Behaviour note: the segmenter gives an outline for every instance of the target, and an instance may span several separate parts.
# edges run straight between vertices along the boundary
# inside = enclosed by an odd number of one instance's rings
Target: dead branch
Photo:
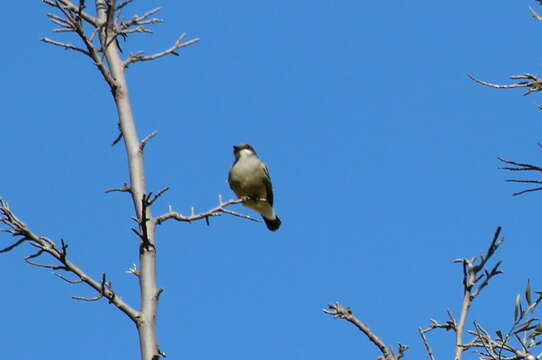
[[[149,205],[151,205],[162,195],[170,189],[169,187],[165,187],[159,191],[156,195],[152,195],[152,191],[150,194],[149,192]]]
[[[134,32],[129,30],[129,28],[134,27],[144,29],[139,32],[153,32],[146,29],[142,26],[145,25],[165,22],[163,19],[151,18],[150,20],[149,18],[163,9],[163,7],[159,7],[149,11],[141,16],[134,15],[130,21],[124,22],[120,22],[119,27],[119,33],[125,33]]]
[[[422,328],[418,328],[418,331],[421,337],[427,352],[429,356],[430,360],[436,360],[433,353],[432,349],[425,334],[426,330],[425,332]]]
[[[512,165],[514,166],[508,166],[500,167],[500,169],[511,171],[535,171],[542,172],[542,167],[535,165],[524,163],[517,162],[498,157],[498,160],[506,164]],[[532,180],[510,179],[506,179],[507,182],[519,183],[542,184],[542,180]],[[536,187],[513,193],[513,196],[521,195],[525,193],[538,191],[542,189],[542,187]]]
[[[56,245],[54,241],[46,237],[38,235],[31,231],[25,223],[17,217],[4,200],[0,198],[0,224],[3,224],[8,232],[19,238],[16,243],[5,248],[3,252],[9,251],[23,243],[27,243],[32,246],[38,249],[35,253],[29,255],[24,258],[26,262],[34,266],[56,270],[60,270],[72,273],[78,279],[74,280],[70,280],[58,274],[55,275],[73,284],[84,283],[91,287],[101,295],[98,297],[105,297],[114,305],[128,316],[132,321],[137,322],[139,315],[137,311],[118,297],[111,287],[109,283],[105,282],[105,276],[100,283],[95,280],[80,268],[69,260],[67,253],[68,246],[62,239],[60,248]],[[39,263],[33,260],[41,257],[48,254],[58,262],[58,264],[49,264]]]
[[[328,309],[323,309],[324,313],[331,315],[335,318],[344,319],[351,323],[367,336],[370,341],[378,348],[383,355],[385,360],[397,360],[404,356],[404,352],[409,348],[403,345],[399,345],[399,353],[396,357],[393,352],[392,349],[385,345],[385,344],[369,327],[354,316],[351,308],[346,308],[338,302],[334,304],[328,304]]]
[[[219,204],[215,207],[203,213],[195,214],[194,208],[192,208],[192,213],[190,216],[186,216],[173,210],[170,205],[168,212],[162,215],[155,218],[156,224],[161,224],[167,220],[172,219],[183,222],[190,222],[203,219],[207,222],[207,225],[209,225],[209,218],[212,217],[219,216],[223,213],[257,222],[261,221],[260,220],[225,208],[231,205],[241,203],[245,200],[241,199],[230,200],[223,203],[221,196],[219,196]]]
[[[150,140],[158,134],[158,131],[153,131],[152,133],[147,136],[141,141],[140,146],[140,151],[143,151],[145,147],[149,140]]]
[[[127,183],[124,183],[124,186],[120,188],[112,188],[105,190],[105,193],[118,192],[131,192],[131,190],[130,185],[129,187]]]
[[[431,360],[434,359],[428,340],[425,334],[435,329],[454,330],[456,339],[455,360],[461,360],[463,352],[470,347],[463,342],[464,329],[470,308],[473,301],[489,283],[492,278],[502,273],[500,269],[501,261],[499,261],[490,269],[487,268],[488,261],[490,260],[504,240],[504,238],[500,237],[501,227],[497,227],[490,244],[486,252],[480,254],[480,257],[474,257],[469,259],[465,258],[454,260],[454,262],[462,264],[463,276],[463,299],[459,321],[457,321],[449,311],[450,320],[443,324],[431,319],[431,325],[426,329],[420,329],[420,335],[421,335]]]
[[[510,79],[515,80],[521,80],[525,79],[526,81],[518,82],[514,84],[496,84],[480,80],[469,74],[466,75],[472,80],[482,85],[494,88],[500,88],[504,89],[515,88],[529,88],[523,95],[525,96],[531,94],[529,93],[537,92],[542,90],[542,79],[541,79],[534,75],[526,73],[527,74],[520,75],[510,76]]]
[[[83,9],[74,5],[71,1],[67,0],[41,0],[46,4],[59,9],[63,6],[63,7],[69,11],[77,14],[79,18],[83,19],[89,24],[95,27],[97,26],[97,22],[96,18],[87,13],[83,11]]]
[[[62,47],[66,49],[77,51],[82,53],[88,56],[91,54],[87,51],[72,44],[65,43],[59,42],[45,37],[40,39],[43,42]]]
[[[179,55],[176,51],[184,47],[188,46],[197,42],[201,39],[195,38],[189,41],[183,42],[183,40],[186,36],[186,34],[182,34],[177,40],[174,45],[167,49],[161,52],[151,55],[147,56],[143,56],[144,51],[140,51],[132,54],[125,60],[123,64],[124,68],[127,68],[131,64],[136,62],[140,62],[154,60],[170,54],[178,56]]]

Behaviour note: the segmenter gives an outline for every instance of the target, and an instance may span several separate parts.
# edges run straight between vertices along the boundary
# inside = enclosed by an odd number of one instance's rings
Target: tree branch
[[[63,48],[80,52],[88,56],[91,56],[89,52],[72,44],[65,43],[59,42],[45,37],[40,39],[43,42],[58,46]]]
[[[512,165],[514,166],[510,166],[500,167],[500,169],[511,171],[535,171],[542,172],[542,167],[535,165],[524,163],[517,162],[498,157],[498,160],[506,164]],[[542,181],[536,180],[526,180],[510,179],[505,180],[508,182],[523,183],[542,184]],[[513,196],[517,196],[529,192],[533,192],[537,191],[542,190],[542,187],[535,187],[537,188],[532,188],[513,193]]]
[[[501,88],[505,89],[514,88],[520,88],[525,87],[530,88],[522,95],[529,95],[530,93],[537,92],[542,90],[542,79],[541,79],[534,75],[526,73],[527,74],[520,75],[510,76],[510,79],[515,80],[522,80],[524,79],[528,81],[519,82],[514,84],[496,84],[480,80],[469,74],[467,75],[470,79],[482,85],[494,88]]]
[[[94,27],[97,27],[97,22],[96,18],[85,12],[80,8],[74,5],[71,1],[67,0],[59,0],[55,1],[51,0],[41,0],[46,4],[56,8],[60,8],[58,4],[59,3],[60,3],[67,9],[74,13],[77,13],[80,18],[81,18]]]
[[[82,282],[88,285],[108,299],[115,306],[129,317],[132,321],[136,322],[139,316],[137,311],[118,297],[112,289],[104,289],[102,284],[95,280],[80,268],[69,260],[66,252],[68,247],[63,240],[60,250],[52,240],[43,236],[38,236],[29,229],[26,224],[17,217],[3,199],[0,199],[0,223],[7,227],[12,234],[21,238],[16,242],[17,246],[24,242],[26,242],[39,249],[36,253],[26,256],[25,261],[30,264],[35,266],[70,272],[76,276],[78,280],[68,280],[59,275],[59,277],[69,282],[76,283]],[[37,258],[45,254],[49,254],[62,265],[43,264],[35,262],[31,259]],[[13,245],[3,250],[8,251],[15,247]]]
[[[431,360],[434,358],[425,334],[435,329],[454,330],[456,339],[455,355],[454,360],[461,360],[463,352],[470,346],[465,345],[463,340],[464,334],[464,329],[470,308],[473,301],[489,283],[490,280],[495,276],[502,273],[499,268],[502,261],[498,261],[489,271],[486,267],[489,261],[503,242],[504,238],[500,237],[501,227],[497,227],[490,244],[485,254],[481,253],[480,258],[474,257],[469,259],[465,258],[454,260],[454,262],[462,264],[464,293],[459,321],[456,321],[449,311],[450,320],[444,324],[441,324],[431,318],[432,325],[428,328],[420,331]]]
[[[238,199],[222,202],[221,196],[219,198],[219,205],[203,213],[195,214],[193,210],[190,216],[181,215],[182,214],[172,210],[171,205],[168,212],[162,215],[155,218],[156,225],[158,225],[168,220],[172,219],[183,222],[190,222],[198,220],[205,219],[209,226],[209,217],[219,216],[224,213],[243,218],[253,221],[259,222],[259,220],[250,216],[226,209],[226,207],[235,204],[243,203],[243,199]]]
[[[432,351],[432,349],[427,338],[425,334],[426,330],[425,332],[422,328],[418,328],[418,331],[421,337],[427,352],[430,359],[431,360],[436,360]]]
[[[397,360],[404,355],[404,351],[406,350],[406,347],[400,345],[400,357],[394,355],[392,350],[387,346],[384,343],[369,327],[354,316],[352,312],[351,308],[346,308],[338,302],[334,304],[328,304],[328,308],[332,310],[324,309],[323,310],[324,313],[331,315],[336,318],[344,319],[351,323],[367,336],[370,341],[377,347],[384,356],[385,360]]]
[[[174,55],[178,56],[179,54],[175,52],[181,48],[188,46],[197,42],[201,39],[197,38],[184,42],[181,41],[186,37],[186,34],[182,34],[177,40],[173,46],[161,52],[151,55],[147,56],[143,56],[144,51],[141,51],[131,54],[123,63],[124,68],[126,68],[131,64],[137,62],[149,61],[154,60],[167,55]]]

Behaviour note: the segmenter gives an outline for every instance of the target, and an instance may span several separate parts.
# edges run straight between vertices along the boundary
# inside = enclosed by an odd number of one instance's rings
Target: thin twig
[[[67,282],[71,284],[79,284],[83,282],[81,279],[72,280],[67,278],[62,275],[58,273],[54,273],[54,275]]]
[[[512,171],[535,171],[542,172],[542,168],[536,165],[524,163],[517,162],[505,159],[499,157],[498,160],[507,164],[513,165],[514,166],[501,167],[501,169]],[[536,180],[507,179],[506,182],[521,183],[542,184],[542,181]],[[515,196],[521,195],[530,192],[534,192],[542,190],[542,187],[535,187],[537,188],[532,188],[513,193],[512,195]]]
[[[418,331],[420,335],[422,338],[424,345],[429,356],[430,360],[436,360],[432,351],[431,347],[427,338],[425,334],[425,331],[421,329],[423,328],[418,328]]]
[[[56,8],[61,8],[56,4],[60,3],[69,10],[74,13],[77,13],[79,17],[86,21],[86,22],[95,27],[97,26],[97,22],[96,18],[87,13],[83,11],[77,6],[74,5],[71,1],[67,0],[60,0],[56,1],[48,0],[42,0],[44,3]]]
[[[164,22],[163,20],[154,18],[155,19],[147,19],[157,13],[163,9],[163,7],[158,7],[152,10],[151,10],[140,16],[134,15],[130,21],[126,22],[121,22],[119,27],[121,32],[123,32],[127,29],[133,26],[140,25],[145,25]]]
[[[112,188],[105,190],[105,193],[118,192],[131,192],[131,188],[125,183],[123,187],[119,188]]]
[[[150,197],[149,201],[149,205],[151,205],[161,196],[171,188],[168,187],[164,187],[164,188],[160,190],[157,194]]]
[[[45,37],[40,39],[43,42],[62,47],[66,49],[77,51],[82,53],[88,56],[91,54],[87,51],[72,44],[65,43],[59,42]]]
[[[140,62],[154,60],[162,57],[168,55],[180,55],[176,51],[181,48],[188,46],[195,43],[199,41],[199,38],[197,38],[184,42],[181,41],[186,37],[186,34],[182,34],[177,40],[174,45],[167,49],[161,52],[151,55],[147,56],[143,56],[143,50],[132,54],[124,61],[123,65],[126,69],[131,63]]]
[[[143,151],[148,141],[150,140],[158,134],[158,131],[153,131],[152,133],[147,136],[141,141],[140,146],[140,151]]]

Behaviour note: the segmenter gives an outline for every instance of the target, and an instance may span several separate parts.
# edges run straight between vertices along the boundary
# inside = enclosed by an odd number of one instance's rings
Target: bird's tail
[[[274,216],[276,217],[273,219],[269,219],[263,216],[262,217],[267,227],[270,231],[274,231],[278,230],[281,224],[281,221],[278,216]]]

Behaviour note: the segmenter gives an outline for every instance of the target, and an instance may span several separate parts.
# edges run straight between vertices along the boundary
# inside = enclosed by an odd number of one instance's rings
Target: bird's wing
[[[273,191],[271,179],[266,165],[262,163],[264,175],[264,181],[266,188],[266,198],[270,205],[273,206]]]

